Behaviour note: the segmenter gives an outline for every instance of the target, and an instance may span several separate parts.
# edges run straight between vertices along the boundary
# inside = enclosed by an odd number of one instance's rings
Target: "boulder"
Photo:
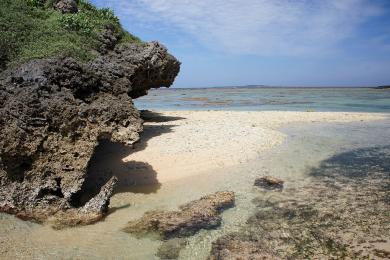
[[[181,238],[175,238],[163,242],[161,246],[158,248],[156,256],[160,258],[161,259],[177,259],[179,256],[181,250],[187,245],[187,241],[185,239]]]
[[[169,87],[174,80],[180,69],[180,62],[167,52],[167,49],[161,44],[157,42],[151,42],[146,44],[123,44],[116,47],[113,51],[101,56],[89,64],[89,69],[94,72],[100,77],[103,88],[115,93],[127,93],[130,97],[135,98],[146,95],[148,90],[152,88]]]
[[[149,233],[156,233],[164,239],[168,239],[180,237],[185,237],[193,235],[201,229],[209,229],[217,227],[221,224],[221,218],[220,214],[222,210],[234,206],[235,198],[234,192],[228,191],[224,191],[202,197],[202,198],[181,206],[179,211],[150,211],[145,213],[141,219],[129,222],[123,231],[130,233],[142,234]]]
[[[57,0],[54,4],[54,8],[57,10],[61,11],[63,13],[77,13],[78,11],[78,6],[76,0]]]
[[[270,176],[265,176],[263,177],[257,178],[254,183],[254,187],[255,186],[270,190],[275,190],[275,189],[279,190],[283,189],[284,181],[280,179]]]

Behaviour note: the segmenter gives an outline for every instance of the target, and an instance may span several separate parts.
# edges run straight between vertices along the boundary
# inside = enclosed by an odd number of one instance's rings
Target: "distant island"
[[[387,86],[380,86],[374,88],[376,89],[390,89],[390,85],[385,85]]]

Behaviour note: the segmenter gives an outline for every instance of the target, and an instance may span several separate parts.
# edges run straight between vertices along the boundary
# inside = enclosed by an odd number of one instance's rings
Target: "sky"
[[[372,86],[390,84],[390,0],[190,0],[90,0],[99,7],[108,7],[114,10],[126,30],[146,41],[157,40],[166,46],[170,52],[182,62],[180,73],[174,84],[175,87],[201,87],[255,85],[286,86]]]

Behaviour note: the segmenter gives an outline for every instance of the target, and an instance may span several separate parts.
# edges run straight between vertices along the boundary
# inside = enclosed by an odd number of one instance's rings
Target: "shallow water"
[[[140,109],[173,110],[239,110],[262,111],[266,110],[285,111],[335,111],[378,112],[390,112],[390,90],[383,90],[368,88],[285,88],[281,87],[273,88],[261,88],[210,88],[188,89],[161,89],[151,90],[148,95],[135,100],[136,106]]]
[[[180,259],[203,259],[208,256],[212,242],[222,235],[235,231],[244,232],[248,226],[246,222],[248,218],[264,209],[258,205],[260,200],[283,201],[288,196],[311,197],[302,187],[310,186],[313,181],[313,168],[321,172],[321,163],[330,158],[338,158],[339,167],[326,169],[337,175],[340,170],[351,165],[351,160],[356,169],[365,169],[367,176],[378,165],[384,167],[384,162],[390,162],[390,155],[386,147],[390,146],[390,120],[374,122],[365,122],[346,124],[333,124],[289,125],[281,130],[289,136],[284,144],[265,154],[261,154],[254,160],[236,166],[165,184],[161,186],[145,188],[115,194],[110,202],[111,212],[104,221],[93,225],[56,231],[49,227],[19,220],[6,214],[0,214],[0,258],[10,259],[156,259],[155,254],[161,242],[152,238],[137,238],[121,231],[128,221],[140,217],[145,211],[155,209],[176,209],[179,205],[219,190],[232,190],[236,192],[236,207],[223,212],[223,225],[216,230],[202,231],[188,239],[188,244],[181,252]],[[253,186],[254,178],[266,174],[281,178],[286,181],[285,192],[265,192]],[[367,159],[363,156],[366,152],[357,153],[355,157],[346,155],[337,157],[336,155],[364,148],[372,149],[376,147],[384,152],[367,168]],[[390,240],[389,225],[381,227],[386,238]],[[389,182],[389,169],[385,167],[384,184]],[[374,214],[386,214],[382,210]]]

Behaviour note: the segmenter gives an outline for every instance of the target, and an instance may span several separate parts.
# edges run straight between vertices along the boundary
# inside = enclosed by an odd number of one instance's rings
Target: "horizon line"
[[[192,87],[194,86],[188,87],[179,87],[175,86],[167,87],[165,88],[176,89],[199,89],[220,88],[376,88],[388,86],[389,85],[374,85],[358,86],[354,85],[348,86],[340,86],[336,85],[326,86],[309,86],[289,85],[284,86],[282,85],[227,85],[223,86],[200,86]]]

